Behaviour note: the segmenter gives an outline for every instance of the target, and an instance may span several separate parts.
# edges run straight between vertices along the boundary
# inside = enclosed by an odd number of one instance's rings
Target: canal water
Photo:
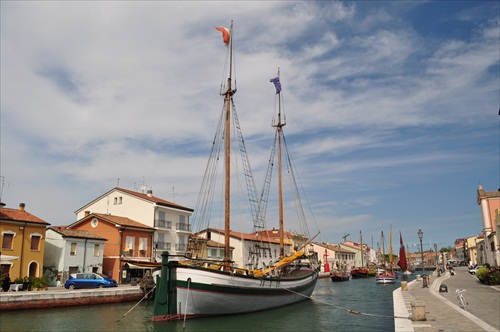
[[[133,302],[61,308],[26,310],[0,313],[0,331],[111,331],[257,331],[387,331],[394,330],[392,291],[400,287],[401,277],[395,284],[377,285],[374,278],[368,278],[334,283],[327,279],[319,279],[311,300],[285,307],[258,313],[212,318],[194,319],[183,322],[152,322],[153,303],[144,301],[132,309],[137,304]],[[352,313],[348,310],[353,310],[360,313]]]

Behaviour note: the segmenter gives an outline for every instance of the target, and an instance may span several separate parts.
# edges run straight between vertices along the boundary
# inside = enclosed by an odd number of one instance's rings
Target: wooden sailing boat
[[[353,278],[364,278],[368,277],[369,271],[365,266],[364,263],[364,253],[363,246],[362,233],[360,230],[360,244],[361,262],[361,266],[355,268],[351,270],[351,274]]]
[[[225,96],[220,128],[224,128],[220,139],[224,139],[225,206],[224,221],[225,219],[224,258],[222,262],[202,258],[174,261],[167,251],[162,253],[162,268],[155,296],[153,320],[157,321],[238,314],[265,310],[291,304],[308,299],[315,287],[320,267],[316,255],[308,256],[303,248],[313,240],[311,239],[292,255],[286,257],[284,247],[283,202],[281,187],[281,150],[278,151],[279,201],[280,260],[267,268],[247,269],[234,265],[230,255],[231,212],[230,205],[230,183],[231,119],[235,122],[234,128],[239,129],[232,97],[237,92],[232,87],[232,24],[230,29],[216,28],[223,33],[224,42],[228,48],[230,62],[226,90],[220,95]],[[254,228],[263,226],[263,198],[257,202],[254,198],[252,214],[254,221]],[[277,129],[278,145],[280,149],[283,136],[280,105],[278,113],[278,123],[273,126]],[[253,177],[249,182],[251,173],[245,175],[250,186],[254,185]],[[281,98],[281,85],[279,91],[276,86],[277,97]],[[240,139],[240,150],[244,150],[241,145],[244,140]],[[245,167],[250,171],[248,160]],[[237,136],[242,138],[241,132],[237,132]],[[265,187],[269,182],[266,177]]]
[[[383,231],[381,232],[382,254],[381,253],[382,261],[382,269],[375,276],[377,285],[378,284],[384,284],[395,283],[395,276],[393,272],[387,270],[385,256],[385,242],[384,238]],[[392,255],[392,251],[391,249],[391,253]]]

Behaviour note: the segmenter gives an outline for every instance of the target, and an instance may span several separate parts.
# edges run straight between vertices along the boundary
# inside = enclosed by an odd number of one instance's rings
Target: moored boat
[[[352,276],[351,275],[348,271],[334,271],[333,273],[332,271],[331,278],[332,282],[348,281],[351,280]]]
[[[293,255],[286,255],[284,247],[283,202],[281,189],[279,189],[279,219],[280,247],[279,260],[271,265],[265,265],[260,259],[270,253],[270,249],[263,240],[250,251],[255,254],[254,268],[249,269],[236,266],[230,256],[231,211],[230,206],[230,174],[231,128],[235,128],[240,145],[249,195],[253,198],[257,197],[253,180],[232,97],[236,92],[236,88],[232,88],[233,63],[232,58],[232,24],[230,29],[217,28],[223,35],[224,42],[228,48],[229,58],[229,73],[225,90],[221,95],[224,97],[224,106],[216,138],[224,141],[224,157],[214,156],[209,163],[221,160],[225,162],[224,170],[225,190],[224,220],[225,224],[224,257],[222,261],[194,257],[204,257],[202,252],[193,255],[189,259],[170,256],[168,252],[162,252],[162,269],[156,291],[153,317],[154,321],[167,321],[199,317],[218,316],[253,312],[275,308],[303,301],[309,298],[315,288],[320,268],[316,254],[306,252],[307,245],[312,241],[314,237],[297,249]],[[277,117],[276,130],[278,162],[278,187],[281,188],[281,170],[282,165],[281,145],[284,140],[283,127],[286,124],[281,121],[281,87],[279,76],[271,80],[275,85],[279,108]],[[264,218],[265,210],[262,206],[267,203],[263,197],[270,180],[266,177],[263,194],[260,199],[250,199],[251,211],[254,224],[254,233],[258,235],[265,225]],[[204,180],[203,184],[214,183],[210,180]],[[208,208],[203,213],[211,209],[212,205],[208,203]],[[214,172],[210,171],[206,173],[211,177]],[[207,191],[212,197],[214,191]],[[270,164],[274,164],[274,160],[270,160]]]

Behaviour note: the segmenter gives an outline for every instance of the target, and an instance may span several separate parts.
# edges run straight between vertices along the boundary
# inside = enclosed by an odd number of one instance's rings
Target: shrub
[[[484,266],[480,268],[479,268],[476,274],[481,283],[488,285],[500,285],[500,267],[494,267]]]
[[[15,284],[21,284],[23,283],[23,279],[19,277],[17,278],[15,278],[14,281]]]

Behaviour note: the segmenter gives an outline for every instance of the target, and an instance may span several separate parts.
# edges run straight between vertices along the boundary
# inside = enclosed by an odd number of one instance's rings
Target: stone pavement
[[[500,286],[489,286],[481,284],[477,278],[469,274],[466,267],[455,268],[455,275],[451,276],[448,272],[437,278],[435,271],[431,276],[431,285],[427,288],[422,288],[422,280],[415,280],[409,283],[407,291],[403,291],[399,288],[393,292],[394,307],[395,323],[395,331],[412,331],[416,332],[439,331],[500,331]],[[414,300],[422,300],[425,304],[426,321],[413,321],[407,318],[412,316],[412,308],[410,303]],[[458,307],[458,299],[455,292],[458,289],[466,289],[464,296],[468,306],[466,311]],[[442,283],[448,287],[448,293],[439,293],[439,288]]]

